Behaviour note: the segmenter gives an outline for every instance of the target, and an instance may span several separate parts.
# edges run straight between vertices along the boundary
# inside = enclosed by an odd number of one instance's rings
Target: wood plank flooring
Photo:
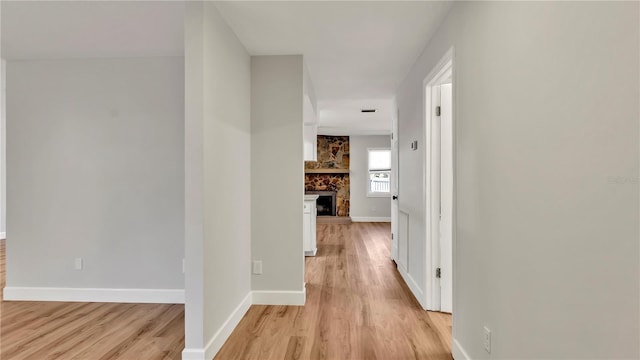
[[[93,303],[32,302],[2,302],[0,309],[1,324],[0,331],[0,360],[108,360],[180,359],[184,343],[184,305]],[[5,241],[0,241],[0,284],[4,289],[5,279]]]
[[[348,216],[317,216],[317,224],[340,224],[344,225],[351,224],[352,222],[351,218]]]
[[[449,315],[422,311],[389,259],[390,247],[390,230],[388,224],[355,223],[350,225],[318,225],[318,256],[306,258],[307,305],[303,307],[289,306],[253,306],[214,359],[257,360],[327,359],[332,360],[414,359],[451,360],[451,319]],[[114,359],[131,360],[180,359],[180,353],[184,346],[184,307],[179,305],[32,302],[3,302],[0,307],[0,358],[4,360],[101,360]],[[3,289],[5,278],[5,242],[0,240],[0,284]]]
[[[318,225],[318,252],[316,257],[306,257],[307,304],[303,307],[291,306],[252,306],[215,358],[217,360],[237,359],[248,360],[265,360],[320,359],[339,360],[408,359],[451,360],[451,315],[423,311],[402,280],[390,259],[390,224],[378,223],[355,223],[350,225]]]

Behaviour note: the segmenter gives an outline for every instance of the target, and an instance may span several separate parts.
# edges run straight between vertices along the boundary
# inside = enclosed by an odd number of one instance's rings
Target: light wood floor
[[[318,216],[317,219],[317,224],[338,224],[347,225],[352,223],[352,221],[350,217],[346,216]]]
[[[450,360],[451,318],[447,314],[423,312],[402,281],[389,257],[390,230],[388,224],[371,224],[356,223],[349,225],[318,225],[318,256],[306,258],[307,305],[303,307],[287,306],[253,306],[214,359],[220,360],[321,359],[338,360],[407,359]],[[184,307],[180,305],[28,302],[3,302],[0,308],[0,358],[4,360],[72,360],[95,360],[118,359],[128,360],[179,359],[184,345]],[[0,240],[0,289],[5,286],[5,242]]]
[[[348,360],[401,359],[451,360],[451,315],[423,311],[402,280],[390,259],[390,224],[355,223],[350,225],[318,225],[318,252],[316,257],[306,257],[307,301],[305,307],[287,306],[252,306],[218,354],[214,359],[271,360],[312,359]]]
[[[91,303],[33,302],[2,302],[0,309],[1,324],[0,331],[0,360],[47,360],[51,359],[68,360],[96,360],[119,359],[125,360],[180,359],[184,343],[184,305],[178,305]],[[0,241],[0,289],[5,287],[5,241]]]

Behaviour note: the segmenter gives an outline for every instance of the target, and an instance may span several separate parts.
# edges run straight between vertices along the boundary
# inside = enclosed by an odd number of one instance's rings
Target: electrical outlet
[[[491,353],[491,332],[489,328],[485,326],[483,329],[484,335],[483,341],[484,345],[484,348],[487,353]]]
[[[81,258],[75,258],[74,261],[74,269],[77,270],[82,270],[83,266],[83,259]]]
[[[258,260],[256,260],[252,262],[252,273],[258,275],[262,274],[263,270],[262,269],[262,261]]]
[[[372,212],[376,212],[377,210],[377,208],[375,207],[373,207],[371,208]]]

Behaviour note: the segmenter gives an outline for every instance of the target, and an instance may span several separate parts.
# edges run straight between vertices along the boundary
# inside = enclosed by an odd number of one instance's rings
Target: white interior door
[[[440,120],[437,110],[441,103],[441,94],[440,85],[433,85],[431,95],[431,101],[432,107],[429,111],[433,114],[432,119],[429,125],[430,131],[428,137],[428,145],[429,150],[427,167],[428,171],[429,189],[427,197],[428,230],[431,241],[428,251],[428,256],[433,267],[433,271],[431,275],[434,285],[426,287],[432,289],[428,296],[432,299],[428,310],[441,311],[441,291],[440,284],[441,280],[437,274],[437,269],[440,268],[440,258],[441,258],[440,245],[441,183],[440,169],[441,156],[440,154],[441,150],[440,143],[441,139]]]
[[[452,311],[452,260],[453,254],[452,243],[453,221],[453,140],[452,117],[452,84],[442,84],[440,87],[441,92],[440,101],[441,105],[440,126],[440,155],[441,159],[440,164],[440,200],[441,204],[440,219],[440,260],[441,276],[440,280],[441,298],[441,311],[451,313]]]
[[[391,150],[391,192],[392,196],[391,203],[391,229],[392,233],[391,250],[391,258],[397,263],[399,262],[398,257],[398,241],[399,237],[398,228],[398,171],[399,162],[398,149],[398,121],[399,113],[396,111],[396,116],[392,118]]]
[[[426,221],[427,235],[425,239],[426,282],[425,309],[433,311],[453,312],[453,256],[454,174],[454,160],[455,147],[453,133],[453,49],[450,49],[438,64],[424,80],[425,92],[425,163]]]

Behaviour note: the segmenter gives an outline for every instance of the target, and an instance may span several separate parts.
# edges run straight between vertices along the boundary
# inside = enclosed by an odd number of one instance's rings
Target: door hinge
[[[441,106],[436,106],[435,111],[436,116],[441,116]]]
[[[393,140],[394,136],[393,131],[391,134],[391,140]]]
[[[441,268],[436,268],[436,278],[441,278]]]
[[[392,241],[394,239],[394,235],[392,232],[391,237]]]

